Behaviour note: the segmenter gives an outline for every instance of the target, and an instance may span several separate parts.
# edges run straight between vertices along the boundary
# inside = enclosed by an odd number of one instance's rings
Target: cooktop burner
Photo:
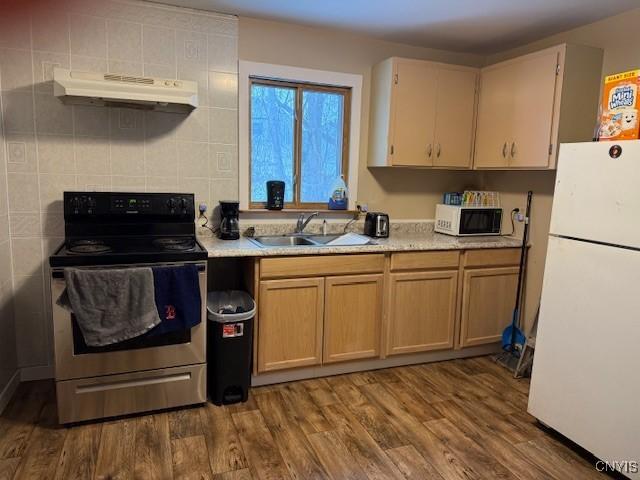
[[[111,237],[103,239],[74,239],[66,242],[50,258],[50,266],[71,266],[168,262],[201,260],[207,258],[207,252],[197,241],[195,236],[173,237]]]
[[[202,261],[207,259],[207,252],[196,239],[195,222],[195,201],[193,193],[144,193],[110,192],[64,192],[65,241],[49,259],[51,267],[148,264]]]
[[[68,252],[71,254],[99,254],[111,252],[112,248],[103,241],[101,240],[93,240],[88,239],[84,240],[79,240],[72,242],[68,248]]]
[[[191,238],[168,237],[166,238],[159,238],[152,241],[152,245],[157,248],[162,250],[175,251],[187,251],[191,250],[195,248],[195,239]]]

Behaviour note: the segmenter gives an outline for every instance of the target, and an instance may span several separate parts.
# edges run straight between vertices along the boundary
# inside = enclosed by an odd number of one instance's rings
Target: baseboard
[[[20,382],[20,370],[16,370],[5,387],[0,393],[0,414],[2,414],[4,410],[10,401],[14,394],[17,389]]]
[[[21,372],[20,379],[22,382],[40,380],[54,378],[54,369],[53,365],[44,365],[46,366],[41,366],[25,367],[21,368]]]
[[[385,359],[376,359],[355,361],[312,367],[306,367],[282,371],[271,372],[252,376],[251,383],[253,387],[299,380],[370,370],[433,362],[498,353],[502,349],[498,343],[471,347],[458,350],[445,350],[393,356]]]

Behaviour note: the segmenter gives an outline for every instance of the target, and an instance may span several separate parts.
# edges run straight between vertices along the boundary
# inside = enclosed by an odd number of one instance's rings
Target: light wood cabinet
[[[392,161],[393,165],[412,166],[433,166],[433,141],[436,121],[437,73],[433,65],[426,62],[398,61],[395,66],[395,74],[393,98],[394,102],[392,114],[393,119],[390,126],[390,135],[392,139]]]
[[[478,69],[425,61],[392,57],[373,67],[373,76],[369,166],[404,166],[461,169],[471,169],[476,94]]]
[[[603,50],[591,47],[564,44],[479,69],[411,59],[391,57],[373,67],[368,166],[373,167],[419,167],[453,169],[525,169],[555,169],[559,143],[591,140],[596,120],[600,85]]]
[[[384,268],[385,262],[384,254],[367,254],[363,255],[337,255],[264,258],[260,260],[258,308],[256,330],[258,337],[256,344],[257,373],[317,365],[342,361],[377,357],[380,353],[380,339],[383,305]]]
[[[327,277],[325,281],[325,304],[323,344],[323,363],[328,363],[342,361],[377,357],[379,353],[383,290],[383,273],[374,275],[360,275],[337,277]]]
[[[476,69],[462,69],[450,67],[443,67],[438,69],[438,82],[433,160],[434,167],[467,169],[471,167],[478,74]]]
[[[460,252],[454,250],[450,251],[427,251],[409,252],[395,253],[391,255],[390,266],[391,271],[414,270],[427,270],[432,269],[444,270],[457,268],[460,261]]]
[[[367,273],[376,273],[384,271],[385,254],[352,254],[350,255],[323,255],[265,258],[260,260],[260,279],[305,277],[313,277]]]
[[[390,273],[389,320],[387,338],[387,355],[420,352],[453,347],[456,306],[457,271],[427,271],[423,272]]]
[[[474,164],[475,168],[494,167],[499,168],[507,165],[511,138],[509,134],[514,119],[513,110],[513,96],[509,94],[513,80],[509,74],[513,73],[507,68],[501,68],[483,70],[480,82],[481,95],[478,104],[478,119],[475,146],[475,159]]]
[[[603,50],[575,45],[560,45],[483,68],[480,75],[480,85],[475,143],[474,169],[555,169],[558,144],[564,142],[591,141],[596,118]]]
[[[269,280],[260,282],[259,303],[258,371],[263,372],[289,368],[317,365],[322,363],[322,342],[324,303],[324,278],[301,278],[290,280]]]
[[[515,296],[520,248],[467,250],[399,252],[387,254],[273,257],[256,260],[246,274],[248,282],[254,282],[258,306],[255,329],[254,358],[254,374],[258,375],[276,371],[333,364],[339,362],[375,359],[399,355],[476,346],[498,342],[504,328],[510,323]]]
[[[515,299],[518,271],[518,267],[496,267],[465,270],[463,280],[463,289],[461,323],[460,346],[465,347],[500,341],[504,329],[511,322]]]
[[[507,249],[486,249],[465,251],[462,256],[460,271],[461,279],[460,286],[461,290],[460,299],[461,304],[460,315],[459,347],[467,347],[497,342],[501,340],[501,336],[504,329],[512,320],[512,315],[516,294],[520,255],[520,248],[511,248]]]
[[[560,66],[560,52],[556,49],[550,49],[512,61],[488,67],[482,71],[480,83],[481,94],[479,99],[475,162],[476,168],[489,167],[548,167],[550,155],[551,131],[555,98],[556,79]]]

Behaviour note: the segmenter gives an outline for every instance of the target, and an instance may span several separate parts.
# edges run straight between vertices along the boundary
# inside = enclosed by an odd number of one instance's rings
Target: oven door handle
[[[51,275],[53,279],[64,279],[64,271],[62,270],[55,270],[57,271],[52,271]],[[200,272],[204,272],[206,269],[206,265],[201,264],[197,264],[197,271]],[[130,268],[135,268],[133,267],[128,267]],[[123,268],[121,267],[116,267],[119,268]],[[109,268],[104,268],[107,269]]]

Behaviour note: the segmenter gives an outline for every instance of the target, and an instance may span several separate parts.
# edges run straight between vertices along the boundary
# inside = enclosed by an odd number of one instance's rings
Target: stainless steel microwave
[[[492,235],[500,235],[501,231],[502,213],[502,208],[475,206],[465,206],[438,204],[436,208],[435,231],[441,233],[457,236]]]

